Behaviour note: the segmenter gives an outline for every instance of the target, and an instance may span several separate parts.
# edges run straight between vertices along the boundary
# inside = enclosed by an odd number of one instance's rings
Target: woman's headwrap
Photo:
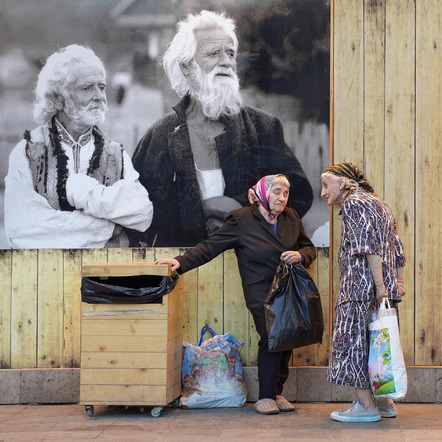
[[[375,194],[374,190],[370,184],[366,179],[360,169],[356,166],[351,163],[342,163],[335,165],[331,166],[325,170],[325,173],[329,173],[334,175],[343,177],[351,179],[358,183],[358,185],[368,192]]]
[[[273,219],[277,217],[277,215],[273,214],[269,206],[269,199],[271,191],[271,188],[276,178],[282,175],[268,175],[261,178],[251,189],[261,205],[269,214],[269,218]]]

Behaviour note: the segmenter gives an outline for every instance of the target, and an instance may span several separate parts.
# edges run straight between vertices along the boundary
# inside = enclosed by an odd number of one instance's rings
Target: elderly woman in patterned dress
[[[368,422],[377,421],[384,417],[395,417],[397,413],[393,400],[375,401],[369,387],[367,313],[386,296],[396,308],[405,292],[403,281],[403,270],[405,259],[402,243],[396,231],[396,224],[392,211],[386,203],[378,197],[360,170],[351,163],[342,163],[330,167],[321,175],[322,183],[321,197],[326,198],[329,206],[338,205],[342,216],[341,245],[339,252],[340,282],[336,308],[331,354],[327,376],[327,380],[338,385],[355,387],[358,400],[345,410],[331,413],[331,418],[344,422]]]

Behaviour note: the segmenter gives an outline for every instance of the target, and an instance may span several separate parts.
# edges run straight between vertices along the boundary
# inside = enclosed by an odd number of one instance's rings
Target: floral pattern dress
[[[341,245],[338,258],[340,271],[340,281],[336,309],[331,354],[327,376],[328,381],[341,385],[362,388],[369,388],[368,363],[368,352],[369,344],[367,330],[367,316],[370,310],[376,308],[376,295],[375,286],[366,255],[373,254],[381,256],[384,284],[394,307],[400,300],[397,279],[397,270],[406,264],[403,245],[397,233],[396,224],[393,213],[387,204],[377,196],[359,188],[346,197],[341,208],[342,221],[341,234]]]

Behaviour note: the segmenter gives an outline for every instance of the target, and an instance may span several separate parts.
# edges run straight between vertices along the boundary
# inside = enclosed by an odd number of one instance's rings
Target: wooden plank
[[[120,368],[124,369],[133,368],[160,368],[167,369],[167,356],[165,352],[146,352],[142,353],[138,352],[82,352],[81,357],[81,369],[88,368],[109,368],[116,369]]]
[[[143,248],[133,248],[132,251],[132,261],[135,262],[154,262],[155,260],[155,253],[154,249],[150,248],[149,249]]]
[[[82,320],[94,320],[99,319],[112,321],[118,319],[137,320],[156,320],[167,321],[167,312],[166,312],[163,304],[96,304],[82,303]]]
[[[198,326],[201,327],[208,324],[217,334],[224,334],[223,324],[224,320],[223,315],[223,259],[222,255],[215,258],[210,262],[198,268]],[[210,335],[205,335],[206,340]]]
[[[37,366],[37,250],[14,250],[12,261],[12,291],[11,314],[11,368],[33,368]]]
[[[81,273],[82,251],[77,249],[63,250],[63,278],[64,282],[63,299],[64,306],[63,311],[63,348],[62,367],[80,367],[80,332],[81,310]]]
[[[442,365],[442,354],[440,341],[442,334],[442,301],[440,295],[442,261],[441,257],[442,243],[442,223],[441,218],[442,196],[439,178],[441,176],[442,154],[441,144],[442,134],[442,10],[440,1],[417,1],[416,6],[416,195],[415,241],[416,247],[415,278],[415,307],[416,323],[415,346],[415,365]],[[408,291],[406,302],[412,289],[411,281],[407,279],[406,284]],[[413,269],[409,264],[408,276]],[[407,190],[413,189],[409,184]]]
[[[415,0],[389,0],[386,5],[385,102],[385,200],[390,206],[396,218],[399,234],[405,246],[408,264],[405,271],[405,281],[408,288],[408,293],[400,307],[401,335],[402,347],[406,364],[410,365],[414,364],[414,344],[415,340],[414,325],[414,316],[415,312],[413,287],[414,283],[414,216],[415,211],[414,200],[412,191],[415,187],[415,90]]]
[[[83,276],[126,276],[149,275],[171,276],[170,266],[164,265],[155,265],[154,263],[140,262],[115,262],[111,263],[105,263],[89,264],[83,265],[82,272]]]
[[[385,81],[384,73],[385,67],[385,6],[386,0],[364,0],[364,117],[364,166],[364,173],[378,194],[383,197],[385,163],[384,162],[384,141]]]
[[[363,35],[364,14],[362,1],[334,0],[333,5],[333,86],[333,144],[332,148],[334,164],[345,162],[351,162],[359,166],[363,167],[364,113],[363,53]],[[337,297],[339,285],[339,269],[337,257],[341,241],[341,218],[338,214],[338,210],[335,206],[331,211],[332,234],[330,239],[332,255],[333,284],[332,288],[333,306]]]
[[[89,336],[83,335],[81,341],[81,348],[83,352],[138,352],[145,353],[146,351],[151,352],[165,352],[167,343],[166,336],[151,336],[147,337],[133,336],[95,336],[97,335]]]
[[[107,369],[81,369],[81,385],[166,385],[167,373],[165,369],[147,369],[141,368],[131,369],[111,368]]]
[[[85,385],[80,387],[80,405],[143,405],[166,405],[166,390],[165,386],[149,386],[143,385],[139,386],[131,385]]]
[[[114,336],[166,336],[167,330],[167,325],[166,321],[138,320],[116,319],[114,321],[96,318],[92,320],[82,320],[82,336],[90,335],[107,336],[105,335]]]
[[[59,249],[40,249],[38,252],[38,273],[37,277],[38,285],[38,298],[37,302],[38,316],[37,366],[40,368],[58,368],[62,366],[63,356],[63,250]]]
[[[11,276],[12,274],[12,250],[0,250],[0,292],[1,296],[0,309],[0,369],[6,369],[11,368],[11,318],[12,286]]]
[[[82,250],[82,265],[86,265],[102,263],[107,262],[107,249],[103,248],[101,249],[86,249]]]
[[[200,329],[198,322],[198,269],[193,269],[185,274],[185,282],[183,292],[183,297],[184,301],[183,306],[183,341],[194,344],[198,342]]]
[[[249,342],[248,338],[249,334],[248,310],[246,306],[236,256],[232,249],[224,253],[224,296],[223,300],[224,304],[224,322],[223,329],[231,334],[244,343],[240,353],[241,362],[245,364],[248,359],[249,349]]]
[[[333,131],[334,145],[333,150],[335,163],[349,161],[362,166],[363,160],[363,133],[364,129],[363,118],[363,1],[334,0],[333,5],[334,12],[333,45],[334,51],[333,55],[334,63],[333,79],[334,99],[334,127]]]
[[[119,263],[128,262],[128,263],[133,261],[133,253],[131,249],[129,248],[109,248],[108,251],[108,262],[111,263]]]

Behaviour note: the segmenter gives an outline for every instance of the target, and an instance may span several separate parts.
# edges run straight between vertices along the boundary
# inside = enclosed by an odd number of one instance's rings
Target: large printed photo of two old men
[[[230,209],[248,204],[247,191],[264,175],[283,173],[291,183],[289,204],[300,212],[306,233],[317,247],[329,247],[329,208],[320,198],[320,174],[330,163],[330,0],[187,0],[20,0],[3,0],[0,18],[0,249],[26,248],[160,247],[165,246],[190,247],[214,233]],[[96,87],[103,103],[100,118],[91,120],[90,128],[79,134],[72,127],[84,116],[82,106],[88,107],[77,71],[86,78],[90,73],[87,66],[79,69],[72,64],[87,58],[84,48],[90,49],[98,64]],[[43,97],[57,74],[59,89],[51,103],[53,110],[36,119],[37,84]],[[57,52],[67,59],[63,73],[45,67]],[[198,60],[202,41],[204,50],[224,39],[222,57],[206,51]],[[182,37],[197,24],[212,31],[201,33],[200,39]],[[192,118],[194,97],[199,97],[206,116]],[[221,59],[208,69],[204,77],[204,60]],[[202,74],[192,70],[199,62]],[[224,91],[218,91],[217,83],[223,83]]]

